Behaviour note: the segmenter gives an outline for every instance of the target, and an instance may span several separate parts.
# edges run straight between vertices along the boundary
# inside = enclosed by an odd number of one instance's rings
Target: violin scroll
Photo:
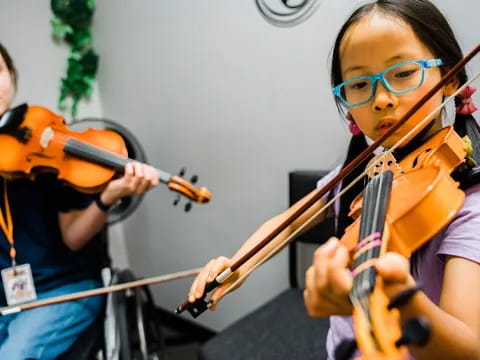
[[[180,177],[176,176],[172,176],[169,181],[167,185],[170,189],[179,193],[185,196],[191,200],[198,203],[205,203],[209,202],[211,198],[211,194],[206,187],[195,188],[193,185]]]
[[[198,203],[205,203],[209,202],[211,198],[211,194],[206,187],[196,188],[195,189],[194,185],[198,180],[198,175],[192,175],[189,182],[183,179],[186,171],[184,167],[180,171],[178,176],[173,176],[168,180],[167,185],[170,189],[178,193],[183,195],[191,200],[191,201],[185,204],[185,212],[189,212],[192,207],[192,201]],[[173,203],[174,207],[179,204],[181,198],[178,194]]]

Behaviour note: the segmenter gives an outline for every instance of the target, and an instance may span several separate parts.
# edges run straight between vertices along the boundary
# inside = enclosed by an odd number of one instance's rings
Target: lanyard
[[[4,233],[10,245],[10,249],[9,254],[12,261],[12,267],[15,274],[16,264],[16,251],[14,245],[13,230],[13,226],[10,208],[8,199],[7,188],[7,180],[3,179],[4,206],[5,216],[0,206],[0,226]]]

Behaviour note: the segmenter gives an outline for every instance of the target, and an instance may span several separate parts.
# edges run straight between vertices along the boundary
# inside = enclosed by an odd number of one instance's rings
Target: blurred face
[[[4,58],[0,54],[0,114],[2,114],[11,107],[15,93],[15,88],[12,76],[9,70],[6,65]]]
[[[429,59],[436,58],[417,37],[410,26],[400,19],[377,12],[373,12],[351,26],[340,43],[340,56],[342,81],[361,76],[377,74],[392,66],[405,61]],[[378,80],[375,93],[369,102],[349,109],[354,119],[364,134],[375,141],[394,124],[425,94],[441,79],[440,67],[424,69],[424,82],[419,88],[403,94],[394,94],[390,92]],[[449,93],[450,89],[445,88],[438,92],[424,105],[399,129],[388,139],[382,144],[387,147],[391,146],[429,114],[442,102],[443,96]],[[420,129],[401,144],[405,145]],[[397,74],[401,77],[409,76],[408,72]],[[432,131],[437,130],[441,125],[437,124]],[[436,119],[441,115],[438,111]]]

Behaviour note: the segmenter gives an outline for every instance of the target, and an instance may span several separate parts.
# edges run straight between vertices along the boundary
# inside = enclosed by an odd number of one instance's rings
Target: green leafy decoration
[[[51,21],[53,37],[58,40],[64,40],[71,48],[67,64],[67,71],[66,76],[62,78],[61,85],[60,94],[58,102],[60,109],[64,110],[68,108],[67,101],[71,98],[71,114],[73,118],[76,115],[79,101],[83,98],[89,98],[91,94],[98,66],[99,57],[92,47],[92,38],[90,32],[91,23],[95,7],[94,0],[51,0],[51,9],[55,16]]]

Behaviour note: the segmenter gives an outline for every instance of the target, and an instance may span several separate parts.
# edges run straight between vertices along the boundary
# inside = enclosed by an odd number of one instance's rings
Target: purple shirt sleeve
[[[466,196],[463,206],[454,219],[445,230],[445,236],[436,254],[442,257],[448,255],[462,257],[478,263],[480,263],[480,184],[465,190]]]

